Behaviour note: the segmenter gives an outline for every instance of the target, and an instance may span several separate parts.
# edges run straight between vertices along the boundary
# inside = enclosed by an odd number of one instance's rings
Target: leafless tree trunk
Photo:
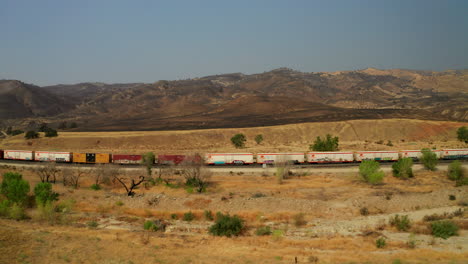
[[[80,178],[85,174],[85,170],[81,167],[77,166],[74,166],[70,168],[65,168],[60,172],[62,172],[63,184],[65,186],[71,186],[78,189]]]
[[[202,156],[198,154],[194,154],[193,156],[187,159],[180,164],[181,171],[186,181],[186,184],[195,187],[196,191],[200,193],[204,191],[208,185],[211,176],[211,172],[204,166],[204,162]]]
[[[121,173],[120,168],[119,166],[112,164],[97,164],[91,173],[93,174],[95,180],[95,184],[97,185],[102,184],[110,184],[111,179],[115,178],[113,177],[120,174]]]
[[[131,176],[119,177],[119,175],[113,175],[114,179],[115,180],[119,182],[125,189],[128,196],[134,196],[135,192],[133,190],[137,187],[142,183],[144,182],[145,178],[144,176],[139,176],[139,178],[137,181]],[[130,181],[130,184],[128,185],[127,186],[127,182]]]
[[[38,167],[34,169],[35,173],[40,177],[41,182],[48,182],[56,183],[56,179],[60,171],[57,167],[55,162],[48,162],[43,165],[39,166]]]

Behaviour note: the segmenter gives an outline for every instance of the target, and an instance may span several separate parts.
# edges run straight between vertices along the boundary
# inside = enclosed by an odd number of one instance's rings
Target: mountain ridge
[[[214,75],[190,79],[169,81],[163,80],[151,83],[106,84],[102,83],[85,83],[40,87],[21,83],[28,90],[40,91],[49,97],[48,104],[54,106],[58,112],[37,110],[29,115],[15,116],[9,119],[24,120],[41,117],[47,122],[55,123],[64,120],[75,121],[82,124],[79,129],[84,130],[135,130],[208,128],[284,124],[297,122],[332,121],[355,119],[388,118],[392,117],[460,121],[468,121],[468,70],[454,70],[439,72],[396,69],[384,70],[369,68],[354,71],[330,72],[302,72],[287,68],[279,68],[266,72],[254,74],[233,73]],[[32,104],[43,105],[39,102]]]

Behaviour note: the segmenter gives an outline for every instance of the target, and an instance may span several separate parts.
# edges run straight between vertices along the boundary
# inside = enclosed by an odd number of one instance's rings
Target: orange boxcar
[[[110,163],[110,154],[104,153],[73,153],[73,162],[76,163]]]

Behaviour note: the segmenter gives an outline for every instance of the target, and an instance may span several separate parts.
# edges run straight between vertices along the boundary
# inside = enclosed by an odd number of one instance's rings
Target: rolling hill
[[[468,70],[436,72],[394,69],[389,71],[370,68],[358,71],[305,73],[285,68],[281,68],[264,73],[247,75],[241,73],[225,74],[185,80],[161,81],[149,83],[115,84],[87,83],[41,87],[29,85],[16,81],[3,81],[17,84],[15,89],[10,88],[10,94],[14,89],[16,101],[8,97],[9,107],[0,106],[0,112],[22,122],[31,122],[31,118],[41,117],[45,122],[56,123],[64,120],[80,123],[78,130],[89,131],[112,130],[157,130],[262,126],[305,122],[334,121],[358,119],[404,118],[461,121],[468,121]],[[29,93],[39,93],[32,105],[23,102]],[[28,111],[22,105],[30,106],[32,110]]]

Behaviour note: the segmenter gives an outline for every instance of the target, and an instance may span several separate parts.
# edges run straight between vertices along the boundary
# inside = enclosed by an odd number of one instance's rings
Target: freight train
[[[196,162],[203,162],[207,165],[238,165],[261,164],[273,164],[281,162],[285,162],[297,164],[315,164],[338,163],[358,163],[364,160],[373,160],[381,162],[388,161],[396,161],[400,158],[411,158],[416,161],[420,159],[422,155],[421,150],[403,150],[399,151],[353,151],[331,152],[316,152],[274,153],[207,153],[202,156],[194,155],[158,155],[155,159],[155,165],[179,165],[185,161]],[[143,155],[125,154],[93,153],[71,152],[43,151],[17,150],[0,150],[0,159],[45,162],[83,163],[84,164],[104,164],[108,163],[119,164],[141,164],[143,159]],[[450,160],[459,160],[468,159],[468,149],[443,149],[441,150],[432,150],[439,159]]]

